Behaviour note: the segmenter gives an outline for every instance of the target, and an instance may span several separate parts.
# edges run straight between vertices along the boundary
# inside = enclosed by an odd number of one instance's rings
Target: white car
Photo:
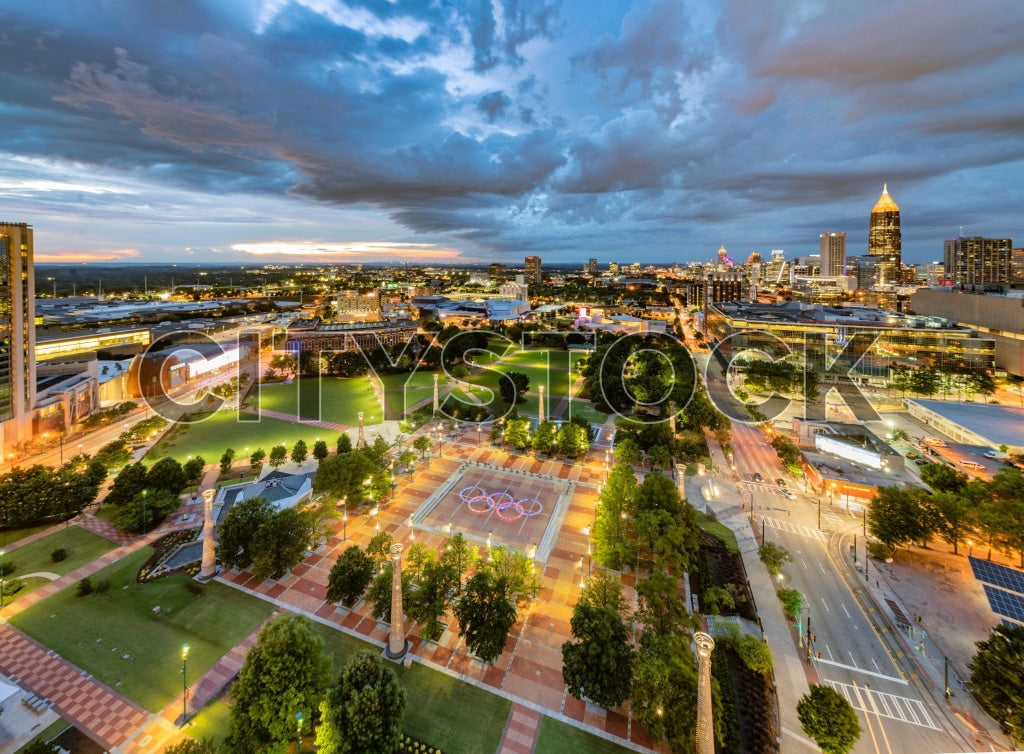
[[[975,470],[984,470],[985,466],[980,463],[972,461],[961,461],[961,465],[967,468]]]
[[[998,455],[997,451],[991,451],[991,450],[986,452],[982,455],[986,458],[993,459],[997,457]]]

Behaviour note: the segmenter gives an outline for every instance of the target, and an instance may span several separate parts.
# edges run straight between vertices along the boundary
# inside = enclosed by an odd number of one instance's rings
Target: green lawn
[[[0,548],[5,548],[9,545],[31,535],[48,528],[51,524],[41,524],[41,525],[25,528],[0,530]]]
[[[231,708],[225,700],[219,698],[212,701],[197,711],[190,711],[189,723],[186,731],[189,736],[199,741],[206,740],[217,745],[223,745],[224,741],[227,736]]]
[[[496,752],[511,704],[508,700],[418,663],[413,663],[409,669],[396,668],[407,693],[407,703],[403,726],[403,732],[445,752]],[[332,656],[334,665],[332,681],[336,678],[351,652],[361,649],[370,649],[376,653],[380,653],[380,647],[366,643],[347,634],[317,623],[316,629],[325,641],[325,650]]]
[[[114,543],[100,536],[76,526],[70,526],[61,530],[9,552],[4,557],[4,562],[14,562],[17,568],[12,577],[20,578],[30,573],[39,572],[50,572],[63,575],[94,560],[115,547]],[[27,580],[25,588],[8,598],[12,602],[49,581],[47,579],[35,578]],[[61,548],[67,551],[67,559],[56,563],[52,562],[50,556],[53,551]]]
[[[183,588],[190,579],[182,573],[145,584],[135,582],[136,573],[153,549],[145,548],[93,575],[92,583],[109,578],[110,591],[79,598],[73,585],[11,619],[11,624],[153,713],[161,710],[181,691],[181,646],[186,643],[190,646],[188,665],[190,678],[198,677],[270,615],[273,606],[216,582],[204,585],[199,596]],[[161,606],[160,615],[153,616],[152,609]]]
[[[715,536],[724,542],[728,550],[733,553],[739,552],[737,540],[733,531],[723,524],[712,519],[700,511],[696,511],[697,522],[701,529]]]
[[[261,409],[298,415],[310,420],[320,420],[355,426],[358,422],[357,414],[361,411],[365,413],[364,422],[367,426],[382,422],[382,410],[368,377],[361,377],[348,379],[328,377],[318,378],[299,378],[288,384],[265,384],[260,386],[259,405]]]
[[[575,727],[546,716],[542,720],[538,740],[534,750],[535,754],[563,754],[567,752],[587,752],[587,754],[619,754],[630,751],[624,747]]]
[[[246,448],[253,450],[261,446],[268,454],[273,445],[284,444],[290,449],[298,439],[304,440],[310,448],[318,437],[334,447],[338,433],[309,425],[289,422],[264,416],[258,417],[259,421],[239,421],[239,416],[235,411],[225,410],[216,413],[204,421],[177,425],[155,446],[147,453],[145,461],[150,464],[167,455],[183,462],[193,455],[200,455],[209,463],[217,462],[227,447],[236,449],[236,467],[240,472],[246,469],[239,464],[247,455]],[[254,414],[241,414],[242,419],[257,419]]]

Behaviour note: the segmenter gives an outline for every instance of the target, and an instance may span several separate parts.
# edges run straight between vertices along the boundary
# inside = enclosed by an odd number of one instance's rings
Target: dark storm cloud
[[[950,187],[968,185],[975,194],[956,205],[1001,228],[1012,225],[1020,202],[1017,177],[1024,154],[1024,5],[1006,0],[970,3],[760,0],[593,3],[512,0],[439,3],[311,0],[75,2],[0,3],[0,151],[28,160],[8,175],[18,179],[19,206],[32,213],[32,170],[105,171],[117,186],[67,200],[74,211],[98,210],[112,196],[123,203],[112,214],[150,218],[163,186],[176,192],[167,215],[184,216],[190,191],[199,217],[208,197],[254,196],[282,202],[280,214],[301,221],[304,205],[325,235],[320,212],[378,211],[381,238],[403,233],[446,236],[488,256],[532,251],[577,258],[576,248],[600,255],[633,254],[639,258],[706,256],[731,238],[776,237],[788,244],[859,217],[850,234],[866,232],[866,215],[886,179],[899,202],[922,219],[930,244],[938,237],[933,220],[957,202]],[[48,212],[57,211],[62,193],[49,186],[35,201]],[[904,215],[905,237],[914,238],[912,214]],[[210,212],[222,220],[228,203]]]

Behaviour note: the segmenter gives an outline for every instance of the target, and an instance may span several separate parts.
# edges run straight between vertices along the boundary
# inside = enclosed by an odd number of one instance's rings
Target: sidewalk
[[[745,510],[743,496],[729,473],[723,473],[714,477],[719,494],[706,503],[719,521],[735,533],[762,628],[773,655],[777,697],[781,727],[778,735],[783,751],[817,750],[802,734],[802,727],[796,714],[796,704],[801,697],[810,692],[807,669],[798,652],[789,623],[786,619],[767,570],[758,557],[759,546],[750,524],[749,510]],[[720,447],[713,437],[708,437],[708,444],[714,468],[721,470],[729,470],[729,465]],[[690,498],[699,509],[703,498]],[[697,486],[691,482],[690,490]]]

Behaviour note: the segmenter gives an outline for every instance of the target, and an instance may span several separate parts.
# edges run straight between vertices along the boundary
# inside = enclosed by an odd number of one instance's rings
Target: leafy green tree
[[[253,451],[250,457],[250,467],[253,472],[257,472],[268,455],[265,450],[261,448],[258,448]]]
[[[101,462],[109,469],[114,469],[126,466],[130,463],[132,457],[132,453],[124,439],[117,439],[103,446],[94,456],[95,459]]]
[[[892,487],[879,487],[869,504],[867,515],[867,524],[873,536],[891,550],[902,544],[925,541],[934,529],[935,524],[934,517],[929,515],[927,506],[923,504],[925,493],[921,490]]]
[[[705,589],[702,599],[702,605],[705,609],[705,612],[712,615],[718,615],[724,613],[729,613],[735,611],[735,601],[730,592],[723,587],[713,585]]]
[[[301,561],[307,549],[311,547],[315,528],[312,511],[300,511],[293,508],[285,508],[276,512],[258,528],[250,546],[253,558],[252,567],[253,575],[260,579],[279,579]]]
[[[203,473],[205,465],[205,460],[200,456],[196,456],[188,459],[182,468],[189,482],[195,482],[199,480]]]
[[[922,467],[920,473],[921,479],[933,489],[939,492],[960,493],[968,483],[969,479],[967,475],[943,464],[931,463]]]
[[[638,487],[632,466],[625,463],[619,463],[612,469],[599,497],[595,525],[595,559],[604,567],[618,570],[628,563],[634,563],[636,559],[636,546],[630,535],[626,518],[628,509],[632,509]]]
[[[207,740],[198,741],[192,738],[186,738],[175,744],[165,748],[163,754],[220,754],[223,750],[215,744]],[[36,754],[42,754],[41,751]]]
[[[390,548],[393,543],[393,538],[387,531],[377,531],[370,541],[367,545],[366,550],[367,554],[378,564],[382,563],[388,559]]]
[[[274,516],[274,506],[263,497],[256,497],[234,504],[218,527],[218,543],[217,552],[219,560],[224,567],[246,569],[253,563],[254,555],[252,545],[260,528]]]
[[[804,732],[813,739],[825,754],[845,754],[853,748],[860,736],[861,731],[856,714],[847,700],[840,694],[830,687],[812,683],[809,694],[803,696],[797,703],[797,714]]]
[[[958,546],[965,536],[969,532],[975,508],[974,503],[971,499],[961,493],[949,492],[936,492],[929,500],[931,508],[939,514],[939,518],[936,529],[942,539],[954,547],[954,554],[958,554]]]
[[[298,464],[303,464],[308,456],[308,449],[306,443],[302,439],[298,439],[295,443],[291,452],[290,457],[293,463]]]
[[[655,741],[667,741],[673,752],[695,752],[694,732],[696,727],[697,688],[697,665],[690,646],[690,637],[678,634],[660,635],[652,632],[641,635],[640,649],[635,660],[631,696],[631,709],[645,729]]]
[[[117,506],[133,499],[147,487],[147,469],[140,461],[123,468],[118,474],[104,500],[106,504]]]
[[[321,463],[313,483],[313,492],[324,493],[336,499],[346,498],[350,506],[361,502],[368,489],[364,483],[366,479],[371,478],[380,470],[371,460],[361,453],[352,452],[338,455]]]
[[[971,684],[978,698],[989,713],[997,720],[1005,723],[1018,744],[1024,744],[1024,685],[1020,682],[1024,675],[1024,627],[998,624],[993,629],[988,639],[976,642],[977,650],[974,658],[968,665],[971,670]]]
[[[574,423],[569,422],[562,425],[558,433],[558,448],[560,453],[567,458],[575,459],[585,456],[589,449],[590,445],[585,429]]]
[[[248,653],[231,692],[234,702],[230,715],[228,744],[233,750],[241,752],[256,752],[271,744],[279,744],[290,740],[295,732],[296,713],[304,711],[308,716],[324,698],[330,675],[330,660],[324,649],[323,641],[314,631],[312,622],[304,616],[285,614],[272,619],[262,629],[255,645]]]
[[[502,578],[494,578],[488,569],[479,569],[467,582],[463,595],[454,607],[454,613],[460,625],[460,634],[466,641],[467,646],[471,652],[485,662],[492,664],[501,655],[509,632],[515,623],[518,611],[514,600],[509,593],[507,582]]]
[[[672,464],[672,457],[668,449],[663,445],[656,445],[649,450],[648,459],[652,468],[669,469]]]
[[[635,440],[631,437],[625,437],[615,442],[614,454],[617,461],[621,464],[625,464],[629,466],[633,466],[640,462],[642,458],[642,452]]]
[[[316,747],[319,754],[390,754],[397,750],[402,739],[401,728],[406,702],[406,694],[394,670],[377,655],[367,650],[360,650],[352,654],[342,671],[337,685],[328,692],[327,699],[320,704],[321,724],[317,730]]]
[[[180,463],[172,458],[162,458],[149,468],[146,478],[146,486],[150,488],[167,490],[173,496],[178,496],[187,485],[188,479]]]
[[[451,584],[459,580],[451,562],[428,560],[423,565],[415,582],[415,589],[412,593],[407,610],[409,617],[414,621],[422,625],[422,637],[435,641],[444,632],[445,624],[441,619],[447,612],[450,602],[450,596],[455,593]]]
[[[339,602],[346,607],[351,608],[365,592],[373,577],[375,570],[374,560],[357,546],[352,544],[337,559],[329,574],[326,598],[328,602]]]
[[[319,439],[315,441],[312,451],[312,454],[319,464],[326,460],[329,454],[328,447],[326,441],[320,440]]]
[[[390,623],[391,618],[393,575],[393,565],[390,560],[385,562],[371,583],[367,596],[367,600],[372,606],[371,615],[377,620]],[[402,581],[403,608],[412,601],[412,591],[413,575],[403,570]]]
[[[766,676],[770,674],[773,668],[773,658],[768,644],[752,635],[744,633],[737,641],[735,647],[737,654],[745,665],[752,670]]]
[[[286,462],[288,453],[286,446],[282,445],[276,445],[271,450],[269,458],[269,462],[272,468],[276,469],[283,465]]]
[[[421,460],[426,459],[426,454],[431,450],[432,444],[429,435],[423,434],[416,438],[413,443],[413,448],[421,453]]]
[[[671,517],[679,516],[681,508],[679,492],[674,482],[667,476],[659,472],[651,472],[645,477],[633,500],[632,510],[634,514],[646,511],[658,510],[667,512]]]
[[[179,499],[166,490],[159,489],[141,491],[136,497],[119,506],[113,522],[120,531],[127,532],[150,531],[179,508],[180,503]]]
[[[498,546],[491,549],[487,561],[482,567],[490,573],[496,583],[503,584],[507,594],[514,603],[522,603],[535,597],[540,588],[540,582],[534,561],[523,552],[503,546]]]
[[[637,583],[638,608],[636,617],[644,626],[646,630],[659,635],[683,634],[691,627],[693,622],[685,598],[679,589],[679,579],[661,570],[654,570],[650,575]]]
[[[502,375],[499,381],[499,391],[503,401],[507,405],[512,406],[523,401],[526,394],[529,389],[530,381],[529,376],[523,373],[512,371]]]
[[[352,452],[352,440],[346,432],[338,437],[337,444],[337,454],[341,455]]]
[[[445,548],[440,555],[439,562],[448,568],[447,572],[450,578],[449,591],[457,595],[461,593],[463,576],[476,565],[480,558],[479,549],[467,540],[462,533],[458,532],[449,538]]]
[[[804,603],[803,595],[796,589],[781,588],[777,592],[778,599],[782,602],[784,613],[789,620],[795,620],[799,615]]]
[[[989,498],[993,504],[989,506],[989,514],[994,514],[998,527],[998,539],[1006,548],[1019,554],[1021,566],[1024,569],[1024,476],[1018,468],[1002,470],[995,475],[989,484]]]
[[[787,549],[773,542],[765,542],[763,546],[759,548],[758,555],[761,561],[772,575],[778,575],[786,563],[792,562],[792,557]]]
[[[607,709],[614,709],[628,698],[631,684],[633,653],[630,633],[625,621],[627,609],[619,584],[604,577],[598,577],[585,588],[574,608],[570,623],[574,640],[562,643],[563,677],[570,694],[579,699],[586,698]]]
[[[523,450],[530,444],[530,424],[528,419],[515,419],[508,422],[505,427],[504,436],[505,440],[516,449]]]
[[[533,448],[538,452],[542,452],[550,454],[555,449],[557,437],[557,426],[554,422],[548,421],[544,421],[539,423],[532,441]]]

